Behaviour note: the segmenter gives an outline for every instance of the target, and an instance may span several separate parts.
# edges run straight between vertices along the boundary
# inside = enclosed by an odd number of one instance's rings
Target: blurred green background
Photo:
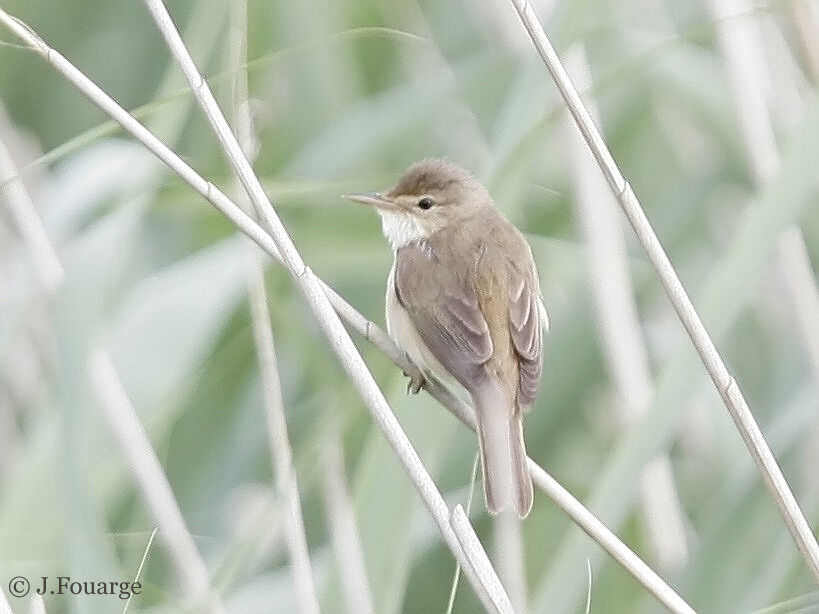
[[[414,160],[449,155],[484,179],[504,213],[527,234],[534,250],[551,319],[540,398],[525,423],[528,452],[702,612],[819,611],[816,589],[724,408],[632,233],[627,231],[630,266],[656,394],[645,421],[623,427],[594,319],[584,240],[578,228],[564,111],[555,89],[508,2],[321,0],[303,3],[249,1],[248,40],[250,104],[258,139],[257,171],[307,263],[363,313],[382,326],[384,283],[392,259],[374,213],[339,198],[344,192],[384,189]],[[44,575],[126,580],[135,572],[154,524],[88,387],[84,360],[90,344],[102,342],[110,351],[227,607],[236,612],[295,612],[248,312],[242,238],[223,217],[113,125],[66,81],[5,30],[0,33],[0,98],[8,116],[3,139],[9,144],[68,274],[55,300],[45,300],[7,207],[0,208],[0,580]],[[784,40],[805,114],[774,114],[783,167],[764,190],[755,189],[711,17],[704,1],[538,2],[538,11],[560,54],[585,45],[604,134],[763,428],[815,530],[819,524],[819,394],[774,256],[780,231],[799,221],[812,262],[819,262],[817,103],[785,0],[757,3],[753,16]],[[371,588],[377,612],[445,612],[455,564],[414,490],[330,350],[290,279],[276,263],[268,263],[268,293],[311,556],[323,612],[345,611],[322,498],[318,452],[327,430],[340,428]],[[24,20],[205,176],[238,198],[230,170],[142,2],[5,0],[2,8]],[[591,612],[654,612],[662,607],[540,492],[522,529],[531,612],[582,612],[592,565]],[[426,394],[407,398],[401,371],[354,333],[366,361],[449,503],[466,502],[476,445],[473,435]],[[228,110],[236,73],[229,60],[231,5],[223,0],[172,0],[167,3],[195,59]],[[669,457],[684,518],[687,558],[665,566],[648,537],[637,486],[644,463],[661,451]],[[142,572],[146,590],[128,611],[176,611],[182,608],[170,560],[157,540]],[[48,612],[121,612],[118,599],[47,598]],[[472,510],[478,534],[492,551],[493,524],[477,495]],[[480,606],[463,580],[453,611],[474,613]]]

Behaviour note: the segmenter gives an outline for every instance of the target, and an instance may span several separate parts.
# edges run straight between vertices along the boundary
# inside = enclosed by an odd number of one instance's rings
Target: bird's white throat
[[[418,222],[413,216],[407,213],[392,211],[378,210],[382,223],[382,232],[390,244],[391,248],[395,251],[415,241],[427,238],[428,233]]]

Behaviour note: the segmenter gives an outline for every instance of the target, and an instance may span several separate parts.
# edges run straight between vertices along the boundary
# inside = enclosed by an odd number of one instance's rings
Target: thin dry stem
[[[660,578],[658,574],[641,560],[637,554],[627,548],[622,548],[619,538],[604,525],[586,508],[560,485],[556,480],[529,458],[529,470],[535,484],[554,500],[556,504],[613,557],[620,564],[631,572],[638,581],[642,584],[664,605],[672,612],[693,614],[694,610],[668,585]]]
[[[484,589],[492,607],[487,607],[488,611],[500,614],[514,614],[510,600],[487,555],[476,535],[469,520],[461,504],[455,504],[450,516],[450,523],[466,555],[466,562],[473,568],[475,573],[485,579]],[[485,608],[488,603],[484,602]]]
[[[25,245],[30,252],[39,278],[46,292],[50,294],[54,293],[61,284],[65,275],[63,267],[48,237],[29,194],[25,187],[11,153],[3,138],[4,130],[0,130],[0,185],[4,185],[5,199]],[[4,127],[6,123],[4,111],[0,108],[0,128]]]
[[[575,204],[581,232],[588,247],[589,282],[605,363],[618,400],[615,404],[621,426],[627,430],[646,413],[653,393],[653,384],[649,367],[649,360],[640,325],[626,250],[625,238],[614,200],[576,126],[567,118],[565,124],[569,156],[575,187]],[[685,534],[684,519],[668,457],[663,453],[647,465],[640,477],[641,507],[648,538],[664,569],[679,568],[688,557],[688,547]],[[580,91],[591,91],[592,81],[584,49],[579,45],[570,52],[567,65]],[[593,100],[587,99],[587,107],[598,122],[599,116]]]
[[[401,461],[434,518],[446,542],[455,556],[464,560],[465,555],[448,521],[449,511],[446,503],[390,408],[349,335],[313,273],[304,262],[273,207],[230,128],[207,83],[196,67],[166,9],[162,0],[144,0],[147,6],[192,89],[238,177],[263,221],[282,257],[283,263],[304,295],[330,344],[386,438]],[[484,593],[482,586],[492,578],[467,572],[469,580],[480,596]]]
[[[43,352],[49,341],[43,333],[49,329],[46,322],[47,310],[33,310],[28,326],[23,327],[11,337],[12,345],[6,355],[15,357],[0,366],[0,395],[0,475],[11,469],[19,443],[19,429],[15,419],[15,412],[35,402],[42,393],[45,380],[43,360]],[[3,107],[0,103],[0,202],[7,200],[11,214],[18,228],[24,244],[31,256],[38,282],[47,296],[55,295],[65,279],[65,271],[53,244],[49,239],[32,197],[19,173],[19,168],[5,140],[12,143],[16,134]]]
[[[793,226],[783,231],[779,239],[778,254],[781,273],[784,279],[793,304],[799,338],[806,351],[815,381],[819,384],[819,288],[817,288],[816,276],[810,264],[810,258],[803,233],[797,227]]]
[[[5,595],[4,589],[0,585],[0,614],[13,614],[11,607]]]
[[[781,164],[771,113],[795,121],[804,113],[800,105],[788,104],[778,95],[773,95],[770,77],[776,75],[794,90],[798,87],[782,64],[787,57],[765,56],[762,24],[759,17],[752,13],[741,19],[725,19],[725,17],[751,8],[746,0],[712,0],[711,10],[717,25],[717,34],[736,108],[750,172],[758,191],[762,190],[778,171]],[[812,269],[804,236],[797,225],[784,229],[779,238],[777,256],[778,271],[784,282],[787,297],[792,306],[797,337],[804,347],[816,382],[819,383],[819,289]],[[808,20],[797,31],[803,35],[810,27],[810,7],[802,6],[802,17]],[[817,41],[811,41],[803,50],[809,53],[817,51]],[[809,450],[816,439],[809,434],[805,442]],[[776,23],[768,23],[769,28],[774,29],[770,36],[778,35]],[[792,9],[796,9],[796,3],[791,3]]]
[[[759,23],[759,31],[764,43],[764,53],[768,60],[769,70],[766,71],[768,81],[766,94],[770,103],[770,111],[777,126],[790,134],[805,117],[807,108],[807,100],[814,85],[802,69],[787,38],[775,16],[753,11]]]
[[[273,258],[280,261],[280,256],[270,236],[217,188],[203,178],[116,103],[58,52],[49,46],[29,27],[0,9],[0,22],[40,55],[92,102],[98,106],[162,161],[193,189],[220,211],[242,232]],[[678,605],[671,610],[683,612],[691,611],[679,595],[575,498],[542,468],[529,458],[529,467],[535,484],[563,510],[581,528],[663,603]],[[409,374],[419,374],[418,370],[377,325],[366,318],[326,284],[317,278],[335,309],[351,327],[381,350],[394,363]],[[439,382],[429,380],[425,389],[444,406],[474,431],[475,427],[473,409]]]
[[[278,369],[263,270],[258,255],[254,253],[246,258],[252,327],[263,386],[267,429],[278,489],[286,509],[285,530],[297,604],[303,614],[318,614],[320,610],[309,554],[298,485],[287,428],[280,377]],[[250,159],[254,156],[254,131],[248,105],[248,85],[246,72],[243,68],[247,61],[246,52],[247,0],[235,0],[231,5],[230,56],[234,77],[232,97],[234,120],[242,149]]]
[[[527,0],[511,0],[544,63],[549,71],[596,160],[651,261],[678,315],[725,404],[788,528],[813,575],[819,582],[819,545],[755,419],[735,379],[730,373],[711,339],[652,227],[635,193],[620,171],[584,104],[562,65],[537,16]]]
[[[322,446],[321,458],[323,489],[332,545],[338,567],[348,612],[360,614],[373,614],[375,610],[369,585],[354,507],[345,475],[345,466],[343,449],[338,431],[335,427],[327,434]]]
[[[30,596],[29,609],[30,614],[47,614],[47,613],[44,601],[41,595],[36,592]]]
[[[206,605],[211,611],[223,612],[224,608],[218,598],[211,593],[209,576],[205,564],[187,527],[170,485],[147,435],[107,353],[101,349],[92,350],[88,365],[92,386],[112,430],[148,507],[158,526],[159,531],[181,580],[183,593],[192,605]]]
[[[180,576],[192,596],[200,598],[209,585],[206,569],[204,573],[204,585],[202,585],[201,569],[204,565],[195,550],[192,538],[185,527],[177,506],[175,511],[178,517],[174,519],[174,511],[166,499],[170,488],[158,462],[154,454],[155,466],[151,466],[150,458],[142,468],[144,478],[158,482],[164,482],[168,492],[160,494],[156,501],[168,522],[163,527],[174,534],[165,538],[177,563]],[[17,177],[11,185],[18,185],[13,196],[20,213],[37,231],[38,236],[36,242],[32,243],[33,257],[38,258],[48,266],[47,276],[42,279],[49,292],[56,292],[64,281],[64,269],[42,225],[33,202],[21,179]],[[119,383],[119,379],[110,360],[104,352],[99,351],[90,358],[90,364],[96,360],[106,380],[107,392],[113,394],[117,391],[109,385]],[[222,605],[215,599],[213,610],[223,611]],[[123,416],[119,426],[127,427],[128,416]],[[148,441],[143,430],[144,442],[135,441],[132,446],[138,446]],[[33,602],[32,607],[39,607],[44,605],[41,598],[39,602]],[[8,162],[16,172],[16,168],[9,154]],[[171,504],[176,505],[171,492],[170,497]],[[179,536],[179,530],[187,534],[187,544],[185,535]],[[129,436],[126,432],[123,437],[126,441]],[[135,414],[130,418],[138,421]],[[189,551],[193,545],[194,555]],[[122,390],[123,398],[129,403]],[[153,453],[148,442],[148,449]],[[4,146],[0,142],[0,150]],[[159,475],[155,475],[158,467]]]
[[[5,377],[0,378],[0,403],[0,479],[4,479],[8,476],[18,452],[19,441],[19,435],[16,417],[16,412],[14,408],[15,403],[7,390],[8,384]]]
[[[788,14],[796,32],[799,46],[814,84],[819,85],[819,6],[812,0],[788,0]]]
[[[252,326],[263,388],[269,441],[272,453],[278,489],[286,507],[286,536],[296,595],[300,610],[305,614],[315,614],[320,611],[310,561],[299,494],[297,478],[293,464],[292,451],[288,436],[279,374],[261,264],[254,254],[249,287]]]
[[[476,453],[471,473],[466,508],[466,516],[470,517],[472,502],[473,504],[475,486],[477,479],[477,474],[479,463],[479,454]],[[450,593],[445,614],[452,614],[456,595],[460,580],[461,570],[460,564],[456,562],[456,567],[451,586]]]
[[[250,109],[250,103],[247,67],[247,0],[232,0],[231,5],[229,40],[229,48],[230,64],[232,68],[232,95],[234,124],[237,137],[242,149],[250,160],[254,160],[258,150],[256,134]]]

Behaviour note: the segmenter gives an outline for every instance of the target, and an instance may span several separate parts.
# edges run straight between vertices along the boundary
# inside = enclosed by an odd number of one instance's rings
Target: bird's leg
[[[415,394],[419,393],[426,383],[426,379],[421,373],[421,376],[417,378],[409,375],[409,379],[407,383],[407,394]]]
[[[402,371],[405,376],[409,378],[407,385],[407,394],[416,394],[425,386],[427,379],[422,370],[416,366],[415,373],[407,373],[406,371]]]

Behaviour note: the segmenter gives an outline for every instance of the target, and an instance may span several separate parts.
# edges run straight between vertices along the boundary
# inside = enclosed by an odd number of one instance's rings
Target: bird
[[[543,358],[543,335],[550,325],[531,248],[521,232],[498,211],[489,192],[472,173],[450,160],[429,158],[413,164],[394,185],[386,191],[350,194],[345,198],[374,207],[381,219],[382,230],[395,256],[388,276],[385,305],[388,334],[425,376],[458,383],[472,397],[475,414],[486,507],[491,514],[513,509],[521,519],[528,515],[533,505],[533,486],[528,470],[522,423],[523,415],[533,406],[540,387]],[[424,382],[411,380],[408,389],[417,392]]]

